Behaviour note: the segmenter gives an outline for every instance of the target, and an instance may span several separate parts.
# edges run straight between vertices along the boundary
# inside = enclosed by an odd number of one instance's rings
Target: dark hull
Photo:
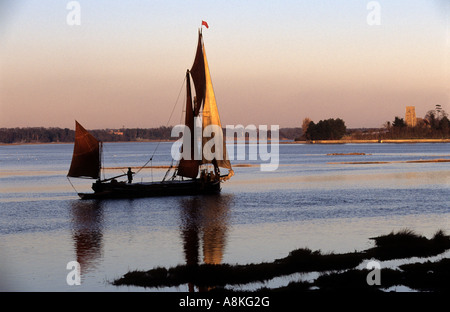
[[[203,182],[197,178],[192,180],[180,181],[166,181],[162,182],[140,183],[110,182],[109,183],[99,182],[94,183],[92,187],[95,193],[78,193],[81,199],[99,199],[122,198],[132,198],[155,197],[187,195],[210,194],[220,193],[221,189],[220,185],[220,181]]]

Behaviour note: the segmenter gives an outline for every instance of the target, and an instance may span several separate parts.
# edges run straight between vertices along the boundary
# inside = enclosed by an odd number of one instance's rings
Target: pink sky
[[[178,124],[182,120],[183,92],[171,121],[169,117],[183,82],[186,69],[192,65],[197,41],[197,31],[202,19],[208,20],[210,28],[204,30],[204,39],[217,101],[223,124],[275,124],[285,127],[300,126],[305,116],[313,119],[342,118],[349,127],[379,127],[396,116],[404,117],[405,106],[415,106],[419,118],[439,103],[449,113],[449,82],[448,7],[437,1],[380,1],[381,25],[371,26],[367,24],[367,1],[356,1],[338,4],[334,1],[289,1],[277,3],[272,1],[233,1],[217,4],[206,1],[193,1],[193,9],[183,1],[152,2],[137,1],[129,5],[105,2],[91,4],[81,1],[81,26],[69,26],[66,22],[67,10],[64,3],[49,0],[44,4],[24,0],[10,8],[8,19],[0,25],[0,127],[17,127],[36,126],[73,128],[75,118],[87,128],[153,127]]]

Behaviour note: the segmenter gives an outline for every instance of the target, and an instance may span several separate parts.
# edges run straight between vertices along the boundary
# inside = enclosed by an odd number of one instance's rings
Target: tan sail
[[[220,147],[222,151],[217,160],[217,166],[231,170],[231,164],[229,160],[226,148],[226,142],[224,138],[218,110],[212,83],[204,45],[203,46],[203,53],[205,73],[205,94],[203,106],[202,125],[203,134],[206,127],[212,125],[217,126],[217,128],[221,130],[215,133],[216,138],[216,142],[220,142],[222,143]],[[203,136],[202,141],[203,148],[211,138]],[[202,163],[212,163],[212,160],[206,159],[203,157]]]
[[[99,141],[86,130],[76,121],[75,140],[73,155],[70,169],[67,176],[81,178],[90,178],[97,179],[100,177],[101,161],[100,154],[101,156],[101,142]]]

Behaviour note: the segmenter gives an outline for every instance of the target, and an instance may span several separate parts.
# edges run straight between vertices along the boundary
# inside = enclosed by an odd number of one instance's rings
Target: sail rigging
[[[71,165],[67,177],[88,178],[96,179],[100,178],[101,162],[101,151],[102,143],[93,136],[80,124],[76,121],[74,150]]]

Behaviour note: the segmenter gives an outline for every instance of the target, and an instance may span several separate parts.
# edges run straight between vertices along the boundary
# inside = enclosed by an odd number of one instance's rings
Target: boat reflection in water
[[[209,264],[220,264],[222,260],[226,244],[227,232],[229,224],[229,211],[233,196],[232,194],[219,194],[215,195],[189,197],[179,198],[181,218],[180,230],[183,241],[184,252],[187,265],[198,265],[202,263]],[[190,292],[196,291],[194,285],[190,283],[188,286]],[[201,254],[201,249],[203,256],[202,261],[200,260]],[[199,288],[200,292],[208,289]]]
[[[183,243],[183,247],[186,264],[194,266],[202,264],[221,264],[225,249],[230,216],[230,209],[234,196],[230,194],[214,194],[183,197],[176,197],[180,215],[179,223],[180,235]],[[103,254],[104,208],[105,202],[96,200],[88,201],[73,201],[70,206],[71,218],[72,237],[77,261],[81,268],[81,279],[87,273],[98,268],[103,260]],[[195,284],[188,284],[189,291],[195,291]],[[204,291],[209,289],[200,287],[197,291]]]
[[[80,201],[73,201],[71,208],[72,238],[73,238],[76,256],[76,260],[80,265],[81,273],[81,277],[86,273],[92,269],[95,269],[97,265],[102,259],[103,241],[103,211],[100,201],[88,201],[84,202]]]

